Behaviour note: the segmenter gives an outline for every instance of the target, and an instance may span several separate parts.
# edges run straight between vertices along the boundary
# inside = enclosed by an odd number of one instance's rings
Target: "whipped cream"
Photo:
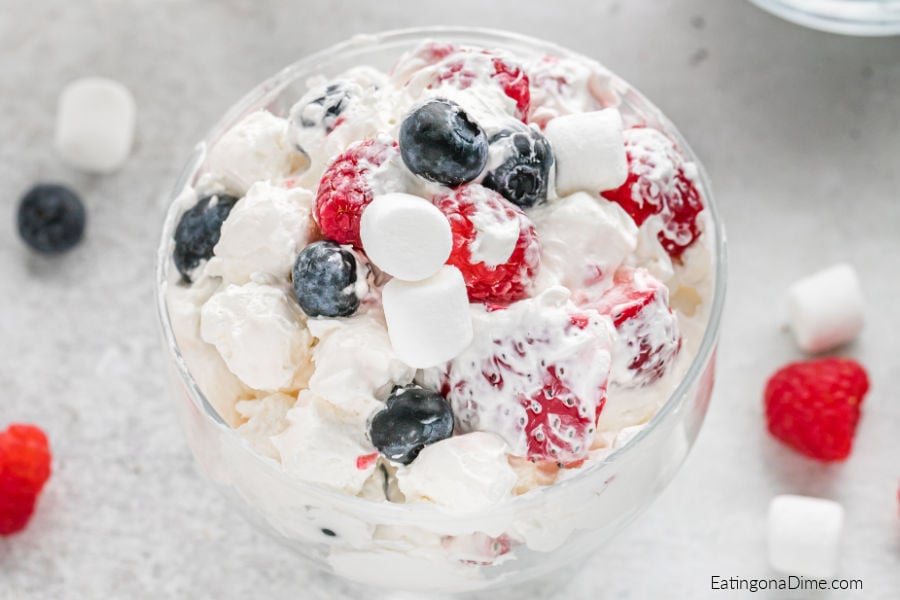
[[[398,486],[408,502],[431,502],[448,511],[464,513],[473,512],[490,508],[509,496],[518,478],[507,462],[508,444],[500,437],[492,433],[474,432],[452,437],[425,447],[413,462],[397,471]]]
[[[203,306],[200,312],[200,334],[203,340],[215,346],[230,370],[248,387],[259,390],[275,390],[302,387],[304,371],[309,364],[311,335],[303,325],[303,313],[282,288],[262,283],[250,282],[243,285],[229,285],[212,296]]]

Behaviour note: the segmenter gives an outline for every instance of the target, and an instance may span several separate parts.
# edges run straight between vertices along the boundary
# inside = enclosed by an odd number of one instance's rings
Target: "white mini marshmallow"
[[[391,343],[398,358],[414,368],[429,368],[445,362],[453,358],[469,345],[473,336],[472,322],[465,283],[459,270],[451,266],[444,266],[433,277],[417,282],[407,282],[394,278],[384,286],[382,296],[386,322]]]
[[[449,222],[444,214],[427,199],[404,193],[390,193],[375,197],[362,214],[360,225],[360,234],[363,248],[371,261],[382,270],[396,278],[408,281],[419,281],[434,275],[449,257],[452,249],[452,235]]]
[[[771,500],[768,516],[768,548],[770,565],[779,572],[812,578],[826,578],[834,576],[838,565],[839,546],[845,512],[839,503],[829,500],[793,495],[780,495]]]
[[[209,152],[209,166],[212,173],[221,178],[230,190],[242,196],[255,182],[283,178],[306,164],[306,158],[293,147],[289,134],[289,125],[287,121],[272,114],[265,110],[259,110],[249,114],[222,135]]]
[[[65,87],[59,98],[55,136],[55,146],[61,158],[75,168],[94,173],[110,173],[120,168],[129,156],[133,143],[136,115],[135,101],[129,89],[117,81],[99,77],[88,77],[73,81]]]
[[[811,275],[793,284],[788,290],[788,311],[790,325],[799,348],[810,353],[817,353],[831,349],[854,339],[862,329],[864,320],[863,315],[865,304],[859,280],[852,265],[841,263]]]
[[[558,195],[565,196],[580,190],[595,193],[618,188],[627,180],[628,168],[623,132],[623,122],[618,110],[610,108],[598,111],[560,116],[549,121],[544,132],[554,151],[556,160],[556,185]]]

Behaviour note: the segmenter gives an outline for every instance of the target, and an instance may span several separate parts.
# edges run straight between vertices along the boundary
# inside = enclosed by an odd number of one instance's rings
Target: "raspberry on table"
[[[32,425],[15,424],[9,426],[6,431],[0,434],[0,535],[9,535],[23,530],[33,514],[38,497],[51,473],[51,453],[46,435],[38,428]]]
[[[470,301],[498,304],[513,302],[528,296],[540,262],[540,245],[532,222],[522,210],[506,200],[498,193],[477,184],[469,184],[435,198],[433,203],[448,217],[453,237],[453,248],[447,263],[458,268],[463,274]]]
[[[601,194],[604,198],[617,203],[631,216],[639,227],[652,216],[659,215],[663,225],[657,236],[663,248],[673,258],[680,258],[686,249],[692,245],[701,234],[698,217],[703,208],[700,194],[689,172],[685,160],[671,139],[660,131],[645,127],[635,127],[624,132],[628,165],[628,176],[626,182],[618,188]]]
[[[764,394],[765,413],[769,432],[780,441],[803,455],[825,462],[845,460],[850,454],[857,424],[861,413],[861,405],[870,386],[866,370],[854,359],[826,358],[789,364],[779,370],[768,380]]]
[[[315,217],[321,231],[325,237],[340,244],[350,244],[357,248],[362,247],[359,231],[361,215],[365,207],[373,200],[376,190],[371,179],[372,171],[394,157],[400,157],[397,142],[389,143],[381,138],[376,138],[354,143],[332,161],[325,170],[319,184],[315,205]]]

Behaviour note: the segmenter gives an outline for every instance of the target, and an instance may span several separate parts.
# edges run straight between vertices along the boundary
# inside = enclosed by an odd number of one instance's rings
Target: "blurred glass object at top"
[[[900,0],[750,0],[756,5],[780,17],[800,25],[828,32],[859,36],[883,36],[900,34]]]

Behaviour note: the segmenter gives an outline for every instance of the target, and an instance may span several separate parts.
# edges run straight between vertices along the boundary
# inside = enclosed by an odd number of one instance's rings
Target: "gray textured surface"
[[[900,587],[900,526],[896,496],[900,473],[900,358],[898,294],[900,240],[900,39],[864,41],[799,30],[739,1],[663,0],[535,2],[458,0],[442,2],[306,2],[150,0],[134,1],[0,0],[0,179],[3,183],[0,229],[0,390],[0,424],[20,420],[45,426],[55,447],[55,473],[27,532],[0,542],[0,598],[350,598],[350,593],[307,568],[238,518],[196,474],[164,391],[152,295],[152,266],[163,197],[193,142],[251,85],[299,56],[359,32],[423,24],[470,24],[506,28],[545,37],[597,57],[645,92],[677,123],[709,168],[731,240],[730,295],[721,340],[718,385],[706,426],[681,475],[641,520],[618,538],[558,595],[575,599],[744,597],[747,592],[710,592],[710,576],[766,577],[763,525],[769,497],[794,491],[839,499],[848,509],[841,575],[864,579],[865,591],[823,596],[882,599],[896,598]],[[781,296],[791,280],[842,258],[858,266],[871,305],[867,331],[848,352],[867,363],[873,383],[852,459],[840,466],[820,466],[794,456],[769,440],[762,425],[760,399],[764,379],[776,366],[798,356],[782,327]],[[133,88],[140,106],[138,146],[126,169],[109,178],[90,178],[73,173],[57,162],[50,148],[56,95],[68,79],[89,73],[117,77]],[[49,260],[29,255],[16,238],[12,220],[18,195],[37,179],[67,181],[83,192],[91,214],[86,242],[70,256]],[[758,593],[755,598],[809,598],[820,596]]]

